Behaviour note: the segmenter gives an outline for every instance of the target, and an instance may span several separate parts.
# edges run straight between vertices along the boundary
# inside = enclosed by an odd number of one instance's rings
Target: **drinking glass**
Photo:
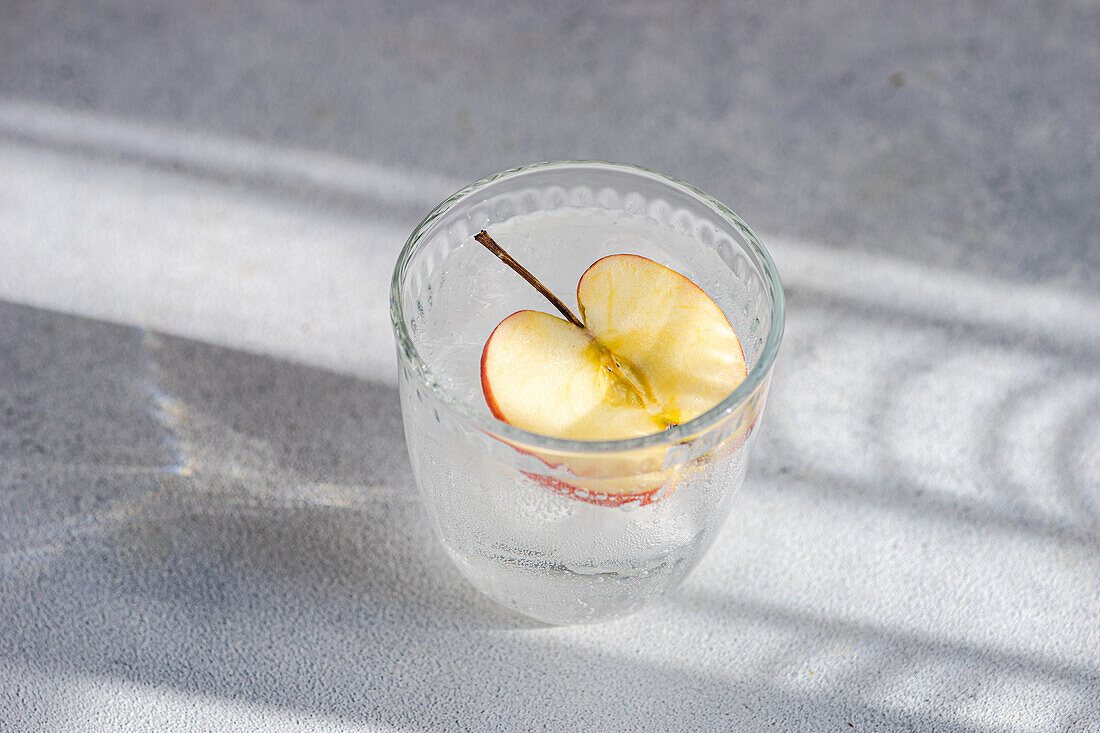
[[[784,298],[776,268],[766,249],[745,223],[727,207],[688,184],[642,168],[613,163],[566,161],[532,165],[499,173],[467,186],[440,204],[415,228],[400,254],[392,279],[391,312],[399,364],[399,388],[406,440],[415,479],[437,537],[463,575],[487,596],[522,614],[553,624],[589,622],[630,613],[668,593],[696,566],[718,531],[742,482],[763,408],[784,325]],[[483,402],[479,370],[481,347],[497,322],[524,306],[552,310],[535,292],[472,239],[483,229],[560,296],[571,292],[586,267],[604,255],[627,250],[647,255],[692,279],[722,308],[742,343],[748,377],[728,396],[703,415],[654,435],[621,440],[575,441],[530,433],[495,418]]]

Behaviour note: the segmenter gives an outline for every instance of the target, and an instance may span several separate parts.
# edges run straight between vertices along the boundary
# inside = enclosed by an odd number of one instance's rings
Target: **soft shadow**
[[[42,488],[25,506],[28,520],[49,520],[46,526],[28,527],[28,536],[58,534],[72,540],[102,542],[134,569],[149,571],[179,556],[213,566],[238,565],[261,575],[306,579],[321,566],[333,568],[333,580],[364,596],[421,599],[432,612],[447,609],[478,620],[524,628],[528,622],[486,603],[466,587],[436,544],[420,506],[406,456],[397,390],[390,386],[231,349],[0,302],[0,323],[4,324],[1,455],[7,468],[5,479],[17,497],[37,483]]]
[[[702,667],[692,660],[671,663],[564,642],[561,631],[525,621],[485,600],[460,578],[433,538],[416,498],[404,449],[394,388],[297,364],[81,318],[1,303],[0,481],[8,502],[0,565],[0,661],[60,678],[103,678],[339,719],[422,730],[566,728],[583,721],[594,730],[630,730],[641,720],[661,730],[727,729],[788,720],[789,711],[819,727],[840,727],[853,720],[891,728],[927,728],[938,720],[880,707],[851,694],[793,689],[774,679]]]
[[[982,690],[984,680],[1026,680],[1027,684],[1059,690],[1084,703],[1084,709],[1077,711],[1065,710],[1066,720],[1087,716],[1100,683],[1100,672],[1085,665],[1062,662],[1024,651],[1013,651],[979,643],[961,642],[942,636],[905,628],[889,628],[871,621],[860,621],[824,615],[728,593],[683,592],[683,602],[691,604],[705,618],[712,620],[716,628],[736,628],[764,623],[771,629],[788,631],[799,639],[812,641],[815,649],[842,649],[851,662],[838,665],[852,684],[844,688],[859,688],[868,696],[874,696],[878,685],[888,686],[892,681],[920,676],[922,670],[951,668],[957,676],[956,685],[974,685],[975,698],[987,697],[996,690]],[[756,661],[759,665],[803,669],[809,664],[803,650],[782,649],[773,657]]]
[[[1096,534],[1100,537],[1100,485],[1087,485],[1080,472],[1081,464],[1087,455],[1085,443],[1088,427],[1100,424],[1100,397],[1077,405],[1063,422],[1055,440],[1056,454],[1053,461],[1058,471],[1059,485],[1065,498],[1080,515],[1086,518]]]
[[[1098,400],[1088,397],[1095,382],[1100,345],[1066,344],[1052,338],[1024,338],[1010,330],[963,322],[950,322],[915,310],[878,308],[873,314],[843,298],[795,288],[789,295],[792,319],[801,311],[815,311],[834,324],[868,323],[874,328],[911,335],[912,348],[892,354],[868,354],[855,378],[874,385],[867,403],[858,406],[867,416],[861,428],[870,439],[864,449],[874,463],[873,478],[819,462],[799,460],[801,436],[773,427],[768,436],[775,460],[754,463],[756,475],[784,477],[776,485],[783,490],[803,491],[887,507],[914,516],[935,516],[945,521],[986,527],[1000,531],[1054,539],[1100,551],[1100,530],[1096,506],[1100,494],[1074,471],[1086,454],[1084,428],[1098,417]],[[939,369],[946,361],[978,353],[998,354],[1006,370],[1018,370],[1020,379],[993,396],[977,398],[961,385],[946,383],[959,391],[937,397],[918,385],[929,376],[945,377]],[[889,420],[902,421],[908,414],[899,399],[920,393],[915,408],[934,418],[943,433],[933,431],[922,437],[930,454],[962,455],[965,462],[954,467],[967,481],[930,483],[922,464],[899,450],[913,440]],[[1013,421],[1028,417],[1036,402],[1082,396],[1086,398],[1070,410],[1053,410],[1041,427],[1028,434]],[[821,353],[823,338],[810,353],[787,352],[788,370],[818,365],[830,357]],[[946,426],[957,427],[966,418],[981,426],[954,444],[946,435]],[[1035,476],[1019,477],[1008,460],[1020,458],[1021,444]],[[935,347],[920,347],[920,336],[933,336]],[[1039,376],[1018,364],[1044,367]]]

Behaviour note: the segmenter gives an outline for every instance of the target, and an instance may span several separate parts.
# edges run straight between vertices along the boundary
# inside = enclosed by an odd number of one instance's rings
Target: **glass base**
[[[689,556],[698,556],[697,552],[677,552],[654,558],[635,558],[630,563],[613,567],[586,563],[552,562],[515,551],[472,555],[457,550],[444,543],[455,564],[473,585],[494,601],[521,614],[549,624],[562,625],[598,622],[630,614],[655,601],[678,585],[694,566]]]

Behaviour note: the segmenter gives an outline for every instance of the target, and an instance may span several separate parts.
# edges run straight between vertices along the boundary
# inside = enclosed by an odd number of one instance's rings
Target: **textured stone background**
[[[524,3],[176,2],[14,0],[0,5],[0,573],[0,728],[7,730],[899,730],[1096,730],[1100,722],[1100,6],[1087,0],[1041,3]],[[636,162],[693,182],[738,210],[773,250],[789,291],[788,329],[749,479],[709,559],[667,603],[628,619],[592,627],[544,628],[497,609],[466,586],[433,541],[413,489],[401,431],[386,301],[390,267],[409,230],[440,199],[461,184],[509,166],[558,157]]]

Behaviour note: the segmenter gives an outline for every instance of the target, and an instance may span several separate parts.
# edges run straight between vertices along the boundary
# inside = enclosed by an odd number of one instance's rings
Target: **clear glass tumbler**
[[[550,623],[591,622],[631,612],[671,591],[700,560],[728,513],[732,497],[742,484],[784,327],[784,297],[773,260],[749,227],[727,207],[689,185],[641,168],[602,162],[553,162],[506,171],[470,185],[438,205],[412,233],[398,259],[392,282],[391,311],[399,363],[399,387],[407,445],[415,478],[438,537],[462,573],[482,592],[510,609]],[[651,436],[615,441],[572,441],[530,433],[493,418],[481,394],[478,368],[482,345],[497,323],[516,310],[530,306],[553,312],[534,291],[471,238],[484,228],[558,295],[569,295],[586,266],[605,255],[627,250],[648,256],[691,278],[722,308],[741,341],[748,368],[747,378],[733,393],[700,417]]]

